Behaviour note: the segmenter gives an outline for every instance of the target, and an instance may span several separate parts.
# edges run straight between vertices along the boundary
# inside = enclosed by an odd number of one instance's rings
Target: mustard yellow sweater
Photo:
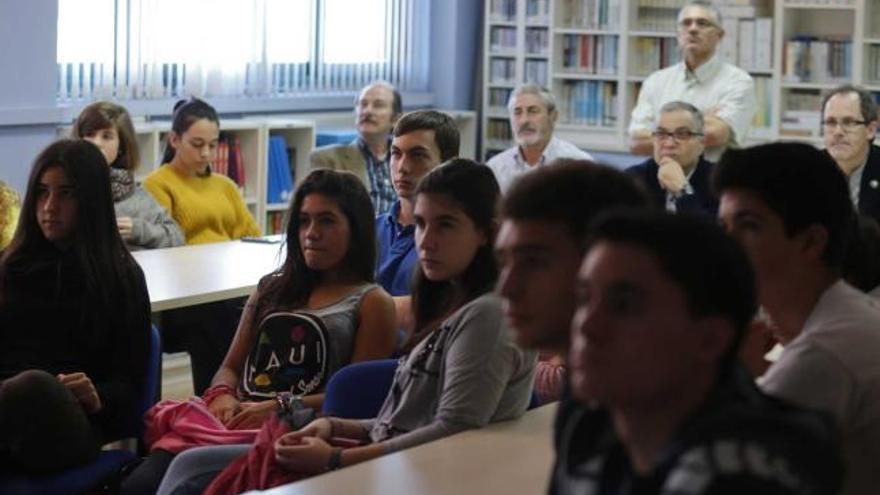
[[[20,211],[20,204],[17,193],[0,180],[0,252],[10,243],[15,231]]]
[[[256,236],[261,235],[258,226],[246,207],[236,184],[224,175],[214,173],[206,177],[188,176],[180,173],[170,166],[164,165],[147,176],[142,186],[167,210],[183,231],[187,244],[198,244],[238,239],[244,236]]]

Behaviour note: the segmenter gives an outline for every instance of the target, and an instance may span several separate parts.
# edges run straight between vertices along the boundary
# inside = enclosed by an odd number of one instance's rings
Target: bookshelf
[[[545,77],[558,101],[560,115],[555,134],[587,150],[628,152],[626,129],[642,83],[651,72],[680,61],[676,38],[676,16],[684,0],[485,0],[484,79],[482,113],[482,158],[513,145],[505,106],[512,87],[536,79],[526,66],[533,50],[529,45],[536,36],[526,32],[540,24],[530,19],[529,12],[543,11],[541,29],[547,29],[547,65]],[[755,82],[757,109],[746,145],[781,139],[821,144],[818,107],[823,92],[845,82],[867,87],[880,98],[880,0],[715,0],[714,5],[720,9],[726,34],[718,48],[726,59],[749,72]],[[492,29],[505,28],[505,44],[493,44]]]
[[[266,228],[272,224],[267,221],[267,213],[277,214],[286,210],[286,203],[276,204],[268,204],[269,158],[268,153],[270,136],[280,136],[295,153],[293,159],[296,166],[295,180],[305,174],[308,167],[307,157],[314,147],[315,139],[315,127],[312,121],[299,119],[267,117],[245,119],[221,119],[221,140],[239,143],[244,175],[242,194],[245,202],[263,232],[272,233]],[[167,136],[170,131],[170,122],[166,121],[135,122],[135,131],[141,157],[141,164],[136,173],[136,181],[141,182],[151,172],[161,165],[161,160]],[[64,126],[59,129],[59,135],[69,135],[70,126]]]

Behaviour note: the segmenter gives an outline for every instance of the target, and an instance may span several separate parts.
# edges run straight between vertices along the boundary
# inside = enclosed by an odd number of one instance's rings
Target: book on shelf
[[[812,36],[798,36],[786,41],[783,51],[783,80],[792,83],[834,83],[845,82],[851,78],[852,68],[852,43],[849,39],[829,38],[820,38]]]
[[[491,0],[490,5],[490,12],[489,14],[490,22],[512,22],[516,20],[516,6],[517,0]]]
[[[493,26],[490,31],[490,52],[508,52],[515,51],[517,46],[516,37],[516,27]]]
[[[516,60],[512,58],[492,58],[490,61],[490,73],[489,77],[490,83],[503,84],[512,84],[516,82]]]
[[[579,81],[567,80],[562,83],[561,102],[561,109],[560,113],[563,123],[613,128],[616,124],[617,85],[613,82],[601,81]]]
[[[571,35],[563,35],[561,60],[563,69],[568,72],[612,75],[617,73],[618,47],[618,35]]]
[[[215,158],[211,166],[213,172],[225,175],[235,182],[243,192],[246,184],[245,169],[241,146],[240,138],[236,135],[229,133],[221,133],[218,144]]]
[[[293,191],[293,170],[295,170],[295,164],[291,162],[291,157],[296,155],[290,152],[294,150],[288,148],[286,142],[282,136],[270,136],[269,141],[269,147],[267,195],[267,203],[271,204],[276,203],[284,203],[288,202]]]
[[[866,45],[865,66],[865,83],[876,84],[880,83],[880,45]]]
[[[546,87],[548,84],[548,62],[544,60],[526,59],[524,63],[525,82],[537,84]]]
[[[635,6],[636,14],[634,28],[638,30],[675,33],[677,28],[677,14],[684,2],[679,0],[639,0]]]
[[[817,5],[840,6],[849,6],[855,4],[855,0],[786,0],[785,3],[787,5]]]
[[[784,104],[781,116],[780,135],[790,136],[811,137],[818,135],[820,123],[820,115],[819,108],[821,104],[821,93],[817,90],[791,90],[784,92]]]
[[[508,88],[489,88],[488,93],[488,106],[496,110],[507,112],[507,108],[506,107],[512,90]]]
[[[559,6],[562,10],[563,27],[603,30],[618,30],[620,15],[620,0],[564,0]]]
[[[506,142],[512,140],[512,133],[508,119],[489,119],[487,123],[486,135],[489,140]]]
[[[635,75],[642,76],[647,76],[656,70],[676,64],[680,61],[680,52],[677,45],[677,41],[673,38],[637,37],[631,42],[632,52],[630,59],[631,72]]]
[[[549,14],[550,0],[526,0],[525,10],[526,22],[530,24],[549,24]]]
[[[538,28],[530,27],[525,30],[525,40],[526,54],[531,55],[546,55],[548,51],[549,41],[549,29],[545,28]]]
[[[771,126],[773,110],[773,101],[772,78],[768,77],[753,77],[756,100],[756,112],[752,121],[752,126],[753,130],[760,129],[769,129]]]
[[[283,234],[285,228],[284,219],[286,211],[282,210],[280,211],[271,211],[266,213],[266,234],[268,235]]]

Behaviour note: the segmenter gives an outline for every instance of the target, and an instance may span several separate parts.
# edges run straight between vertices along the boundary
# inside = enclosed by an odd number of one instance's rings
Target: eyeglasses
[[[690,29],[694,25],[700,29],[706,29],[716,27],[716,24],[709,19],[703,18],[686,18],[678,21],[678,27],[681,29]]]
[[[830,118],[822,121],[822,127],[824,132],[830,132],[834,130],[834,128],[839,126],[842,131],[846,133],[854,132],[859,126],[863,126],[868,124],[868,121],[845,118],[839,121],[835,119]]]
[[[683,129],[678,129],[671,132],[663,130],[656,130],[651,134],[654,138],[661,142],[671,137],[676,142],[686,142],[696,136],[703,136],[703,133],[698,133]]]

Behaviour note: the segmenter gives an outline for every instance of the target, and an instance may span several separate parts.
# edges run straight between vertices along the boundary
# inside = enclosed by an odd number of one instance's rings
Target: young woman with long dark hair
[[[50,145],[37,157],[30,175],[19,224],[11,243],[0,259],[0,451],[0,469],[37,473],[52,472],[89,461],[97,455],[101,444],[131,433],[145,381],[149,348],[150,308],[143,272],[130,255],[118,231],[110,189],[109,173],[105,158],[95,146],[82,140],[63,140]]]

